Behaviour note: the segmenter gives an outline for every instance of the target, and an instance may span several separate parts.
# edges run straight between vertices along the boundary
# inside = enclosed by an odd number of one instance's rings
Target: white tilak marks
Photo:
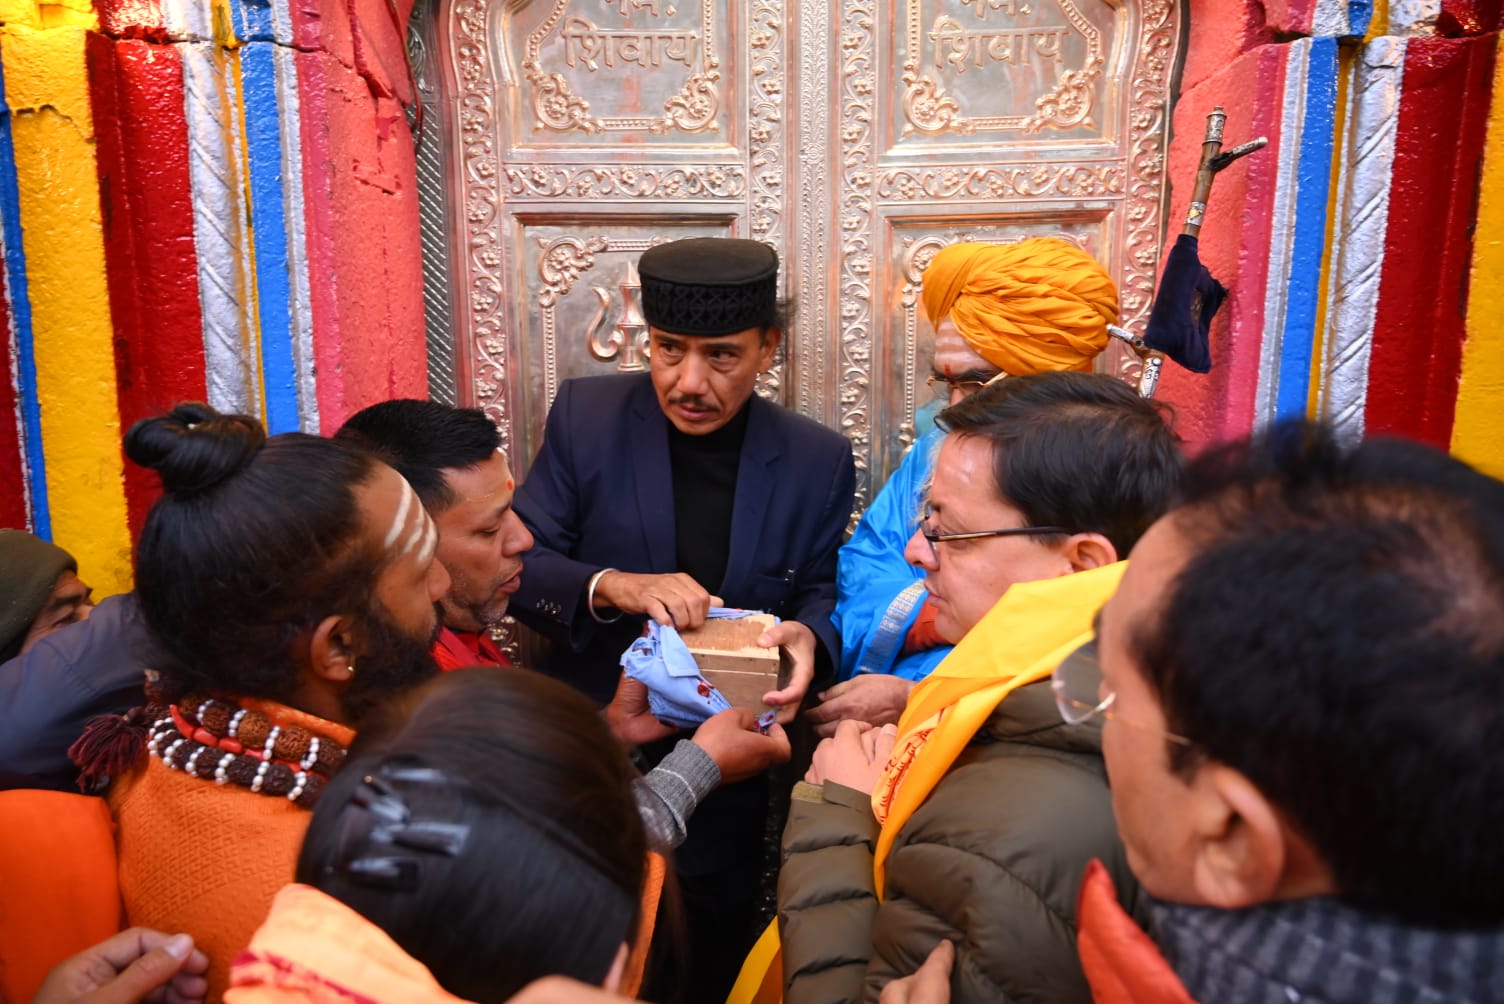
[[[406,527],[408,514],[416,498],[415,494],[411,487],[404,481],[403,486],[403,493],[391,525],[383,541],[383,549],[390,551]]]

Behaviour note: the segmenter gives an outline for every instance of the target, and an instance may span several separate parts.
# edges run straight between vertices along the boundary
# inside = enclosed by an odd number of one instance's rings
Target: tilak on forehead
[[[401,557],[417,549],[419,561],[427,561],[432,555],[437,545],[437,531],[410,485],[403,481],[403,492],[391,525],[383,541],[383,547],[388,553],[395,551],[394,557]]]

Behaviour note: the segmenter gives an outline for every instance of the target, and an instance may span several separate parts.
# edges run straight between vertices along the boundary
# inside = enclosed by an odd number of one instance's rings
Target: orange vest
[[[1078,899],[1078,952],[1095,1004],[1195,1004],[1177,976],[1151,939],[1120,906],[1112,878],[1100,861],[1093,860],[1088,867]]]

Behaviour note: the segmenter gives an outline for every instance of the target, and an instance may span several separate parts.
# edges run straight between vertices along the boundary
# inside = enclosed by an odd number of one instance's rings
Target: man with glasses
[[[1088,371],[1108,340],[1107,326],[1117,320],[1117,292],[1107,272],[1090,255],[1062,239],[1037,238],[1010,245],[963,243],[941,249],[923,272],[923,305],[935,332],[932,372],[926,381],[942,404],[955,405],[984,386],[1006,378],[1053,371]],[[895,721],[911,683],[924,678],[952,647],[933,629],[934,609],[925,596],[924,569],[907,561],[903,550],[914,530],[916,516],[944,431],[930,426],[931,410],[925,407],[915,419],[925,431],[876,498],[839,556],[837,622],[843,641],[840,683],[828,690],[811,717],[821,734],[830,735],[842,717],[877,723]]]
[[[1063,714],[1070,719],[1107,718],[1101,735],[1117,824],[1146,901],[1149,939],[1127,918],[1094,870],[1081,897],[1082,956],[1098,1000],[1280,1002],[1499,1001],[1504,963],[1504,762],[1497,745],[1504,728],[1504,485],[1429,447],[1388,439],[1340,449],[1328,430],[1297,422],[1199,459],[1188,472],[1185,502],[1143,536],[1120,588],[1101,612],[1098,655],[1066,660],[1054,678]]]
[[[936,605],[935,629],[956,648],[951,658],[915,688],[899,729],[886,734],[848,721],[815,754],[814,767],[795,797],[784,839],[785,867],[778,887],[787,1002],[873,999],[888,981],[914,972],[939,939],[957,942],[957,1000],[1089,1001],[1075,949],[1075,896],[1090,859],[1104,858],[1131,895],[1132,883],[1113,825],[1097,726],[1062,723],[1047,676],[1058,660],[1044,657],[1082,636],[1121,572],[1120,558],[1174,501],[1182,460],[1160,408],[1112,377],[1077,373],[1051,373],[1011,379],[977,393],[943,412],[944,437],[920,524],[906,547]]]

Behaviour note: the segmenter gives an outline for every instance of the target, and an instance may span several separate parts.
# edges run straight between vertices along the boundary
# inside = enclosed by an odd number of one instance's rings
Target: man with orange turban
[[[1088,371],[1109,340],[1107,326],[1118,319],[1117,289],[1105,269],[1085,251],[1059,238],[1035,238],[1009,245],[962,242],[938,251],[923,273],[922,303],[935,335],[930,385],[943,395],[943,404],[955,404],[990,382],[1007,377],[1062,370]],[[912,535],[944,430],[934,427],[916,442],[866,513],[839,556],[838,601],[833,618],[843,637],[840,682],[826,691],[808,715],[822,735],[831,735],[840,720],[850,718],[878,725],[897,722],[913,684],[927,676],[952,648],[933,631],[933,611],[926,602],[925,571],[906,562],[903,549]]]

